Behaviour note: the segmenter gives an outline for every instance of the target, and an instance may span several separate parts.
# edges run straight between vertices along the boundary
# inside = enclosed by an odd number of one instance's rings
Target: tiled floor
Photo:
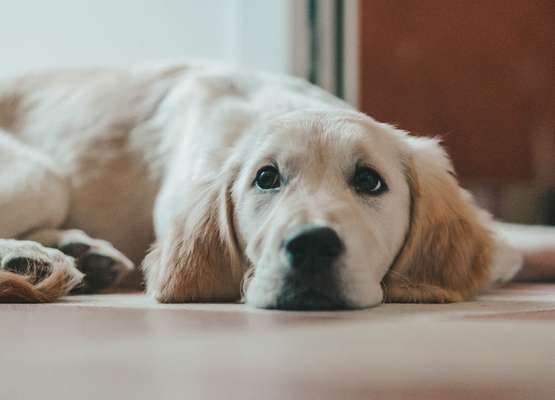
[[[348,399],[555,399],[555,285],[515,285],[485,294],[476,302],[442,305],[389,304],[365,311],[330,313],[298,313],[254,310],[244,306],[227,304],[158,305],[141,295],[113,295],[73,297],[62,303],[47,305],[0,305],[0,399],[204,399]]]

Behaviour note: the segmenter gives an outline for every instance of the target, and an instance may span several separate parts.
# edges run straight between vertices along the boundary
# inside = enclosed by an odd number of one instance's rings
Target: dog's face
[[[321,114],[308,114],[304,112],[283,117],[275,121],[258,134],[259,139],[241,168],[233,193],[237,231],[248,259],[255,269],[246,289],[246,302],[258,307],[286,309],[326,309],[367,307],[381,302],[383,295],[380,283],[402,246],[409,227],[410,195],[397,138],[384,133],[378,125],[370,126],[365,119],[349,118],[326,118]]]
[[[493,240],[481,221],[484,217],[457,183],[447,156],[435,140],[410,137],[403,132],[353,111],[311,112],[303,110],[278,117],[252,127],[223,165],[203,164],[197,171],[210,171],[207,175],[188,183],[183,196],[184,208],[174,219],[173,229],[159,241],[146,260],[148,290],[163,302],[234,300],[238,298],[243,282],[245,302],[258,307],[285,309],[339,309],[368,307],[384,301],[439,302],[463,300],[473,296],[487,278]]]

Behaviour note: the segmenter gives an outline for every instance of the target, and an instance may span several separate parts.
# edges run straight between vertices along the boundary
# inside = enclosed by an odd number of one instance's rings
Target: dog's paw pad
[[[29,276],[32,282],[37,283],[43,280],[48,276],[51,270],[51,264],[44,260],[19,256],[15,256],[6,260],[3,265],[3,269],[7,271],[23,275]]]
[[[78,261],[78,267],[85,275],[84,283],[86,287],[85,290],[89,292],[97,292],[113,285],[119,279],[122,274],[121,267],[117,264],[115,260],[110,257],[104,255],[92,253],[88,253],[80,258]]]
[[[134,269],[133,263],[117,250],[109,243],[105,241],[90,238],[79,231],[68,231],[68,236],[71,235],[71,240],[66,243],[60,245],[59,248],[62,252],[75,258],[77,268],[86,275],[80,286],[74,290],[74,293],[85,293],[87,294],[96,293],[114,286],[129,272]]]
[[[81,279],[82,275],[75,267],[72,258],[55,249],[47,248],[35,242],[30,241],[10,240],[0,240],[0,269],[17,274],[25,276],[27,280],[33,284],[38,284],[51,275],[53,271],[63,271],[70,280],[75,284]]]

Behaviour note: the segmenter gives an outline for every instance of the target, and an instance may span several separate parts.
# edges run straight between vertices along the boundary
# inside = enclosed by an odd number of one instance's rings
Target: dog
[[[469,194],[459,186],[451,162],[437,139],[412,136],[385,123],[380,123],[304,80],[234,67],[195,63],[114,68],[36,74],[0,82],[0,302],[51,302],[71,292],[96,293],[114,287],[142,261],[147,292],[160,302],[223,302],[240,300],[259,308],[294,310],[359,309],[387,302],[454,302],[470,299],[490,283],[509,281],[522,266],[522,254],[506,242],[488,213],[478,208]]]

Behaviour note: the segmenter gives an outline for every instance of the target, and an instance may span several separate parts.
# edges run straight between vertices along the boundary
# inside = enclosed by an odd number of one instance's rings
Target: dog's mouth
[[[340,297],[337,289],[332,284],[328,284],[325,288],[307,282],[294,277],[290,277],[285,280],[279,295],[276,300],[275,306],[271,308],[286,310],[297,310],[320,311],[346,310],[350,308]]]

